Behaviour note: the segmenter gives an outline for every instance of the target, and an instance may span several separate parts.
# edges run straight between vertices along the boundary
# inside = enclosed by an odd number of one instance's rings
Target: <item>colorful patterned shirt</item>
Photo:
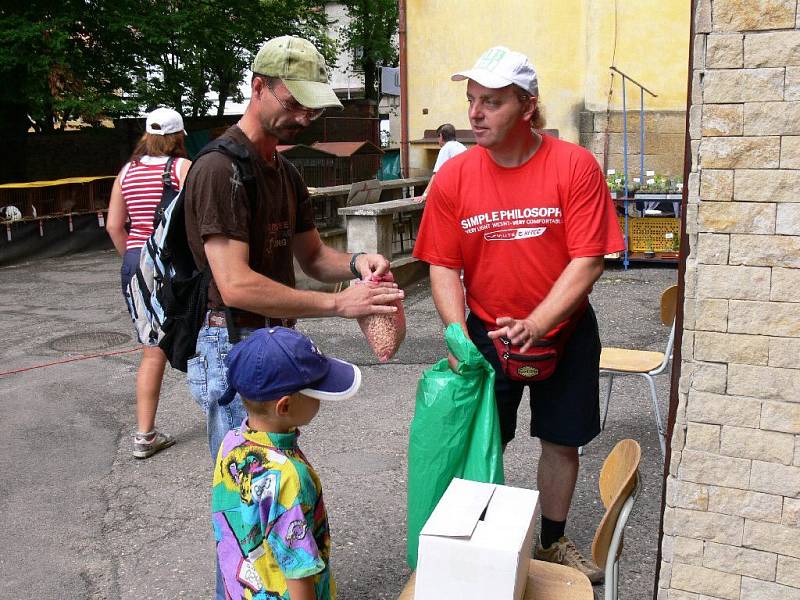
[[[222,442],[214,471],[212,494],[212,517],[218,557],[227,596],[234,600],[289,600],[286,579],[298,579],[313,576],[317,600],[335,600],[335,585],[329,570],[330,539],[320,480],[297,445],[297,433],[269,433],[250,430],[246,419],[239,428],[229,431]]]

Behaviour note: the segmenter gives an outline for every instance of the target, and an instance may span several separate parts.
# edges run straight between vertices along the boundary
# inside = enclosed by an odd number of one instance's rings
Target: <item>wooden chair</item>
[[[663,460],[665,456],[665,431],[660,412],[654,378],[665,371],[672,357],[675,333],[675,319],[678,291],[677,286],[671,286],[662,293],[661,300],[661,320],[664,325],[671,325],[671,329],[664,352],[658,352],[612,347],[603,347],[600,359],[600,376],[608,376],[608,384],[606,394],[601,427],[605,428],[612,388],[615,377],[633,375],[642,377],[648,382],[661,451]]]
[[[602,501],[606,511],[596,531],[592,545],[592,557],[596,564],[605,571],[605,600],[617,600],[619,577],[619,562],[623,546],[623,532],[632,508],[640,489],[638,469],[641,457],[641,448],[635,440],[625,439],[617,444],[605,460],[599,476],[599,488]],[[571,567],[530,559],[524,600],[594,600],[592,585],[586,576]],[[414,573],[397,600],[414,600]]]
[[[602,501],[606,511],[596,531],[592,545],[592,556],[595,563],[605,571],[605,600],[616,600],[618,595],[619,573],[619,562],[623,546],[623,532],[634,503],[640,491],[640,477],[638,469],[641,457],[641,448],[636,440],[624,439],[617,443],[604,462],[599,479],[599,488]]]

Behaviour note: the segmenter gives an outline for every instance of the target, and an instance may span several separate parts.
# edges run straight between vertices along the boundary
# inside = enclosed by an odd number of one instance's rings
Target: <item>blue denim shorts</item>
[[[187,366],[187,379],[191,395],[206,415],[208,440],[212,462],[216,460],[217,454],[223,438],[228,431],[240,425],[247,415],[239,394],[235,396],[234,400],[225,406],[220,406],[219,401],[228,389],[227,369],[224,363],[225,358],[233,346],[230,342],[227,328],[209,326],[207,316],[206,321],[199,331],[195,356],[189,359]],[[244,339],[256,329],[239,328],[240,336]]]
[[[126,290],[130,282],[138,267],[139,263],[141,248],[129,249],[124,254],[120,272],[121,276],[121,287],[124,298],[126,295]]]

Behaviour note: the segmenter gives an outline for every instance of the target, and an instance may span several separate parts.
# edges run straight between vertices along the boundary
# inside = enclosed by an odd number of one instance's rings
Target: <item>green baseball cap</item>
[[[267,41],[261,48],[254,59],[252,67],[253,73],[281,79],[294,98],[304,107],[315,109],[332,107],[343,108],[328,80],[326,64],[324,58],[311,42],[302,38],[290,36],[282,36]]]

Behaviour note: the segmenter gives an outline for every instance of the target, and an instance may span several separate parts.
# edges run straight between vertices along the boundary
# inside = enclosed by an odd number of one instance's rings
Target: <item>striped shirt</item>
[[[153,232],[153,217],[162,197],[163,188],[162,175],[168,156],[143,156],[137,161],[127,163],[123,168],[121,180],[121,190],[131,222],[131,226],[127,241],[126,249],[130,250],[142,247]],[[172,185],[176,189],[180,188],[179,174],[183,158],[175,158],[171,170]]]

